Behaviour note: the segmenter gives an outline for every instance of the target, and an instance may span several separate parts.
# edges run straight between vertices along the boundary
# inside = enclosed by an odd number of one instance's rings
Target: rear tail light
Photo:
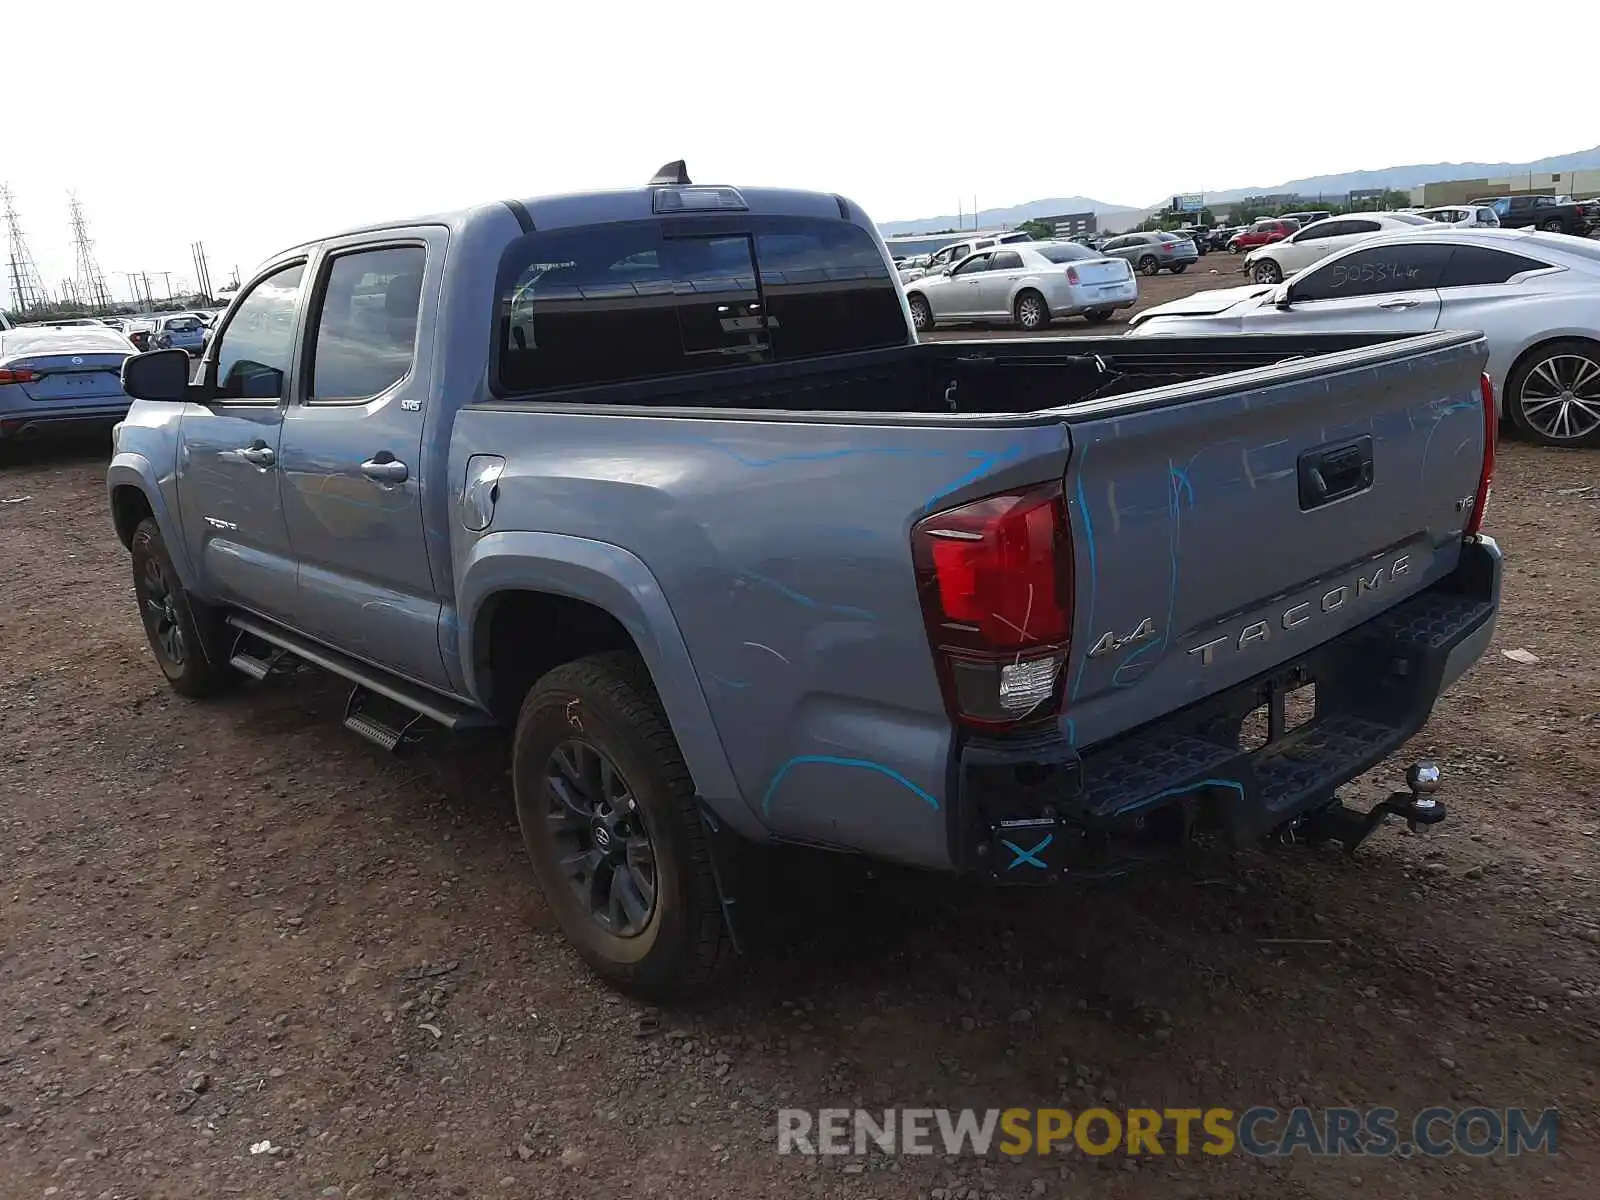
[[[1066,271],[1066,277],[1069,283],[1075,285],[1080,284],[1080,277],[1075,267],[1069,266]]]
[[[954,720],[971,727],[992,730],[1047,719],[1059,708],[1059,679],[1067,658],[1072,616],[1071,546],[1065,504],[1059,481],[992,496],[923,519],[913,529],[913,554],[927,630],[948,709]]]
[[[1173,243],[1168,242],[1164,242],[1161,246],[1163,253],[1172,253],[1174,249]]]
[[[1486,372],[1481,377],[1480,389],[1485,427],[1485,441],[1482,467],[1473,505],[1464,529],[1464,535],[1471,536],[1480,533],[1492,491],[1492,479],[1495,467],[1499,424],[1492,381]]]
[[[21,368],[16,369],[0,368],[0,384],[20,384],[34,382],[40,378],[39,374],[33,370]]]

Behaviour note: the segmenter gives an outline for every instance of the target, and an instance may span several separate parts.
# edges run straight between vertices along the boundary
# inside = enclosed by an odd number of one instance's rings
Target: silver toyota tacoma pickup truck
[[[799,842],[942,871],[1024,883],[1113,874],[1200,835],[1242,842],[1275,835],[1354,846],[1390,813],[1421,828],[1444,817],[1432,763],[1369,813],[1346,808],[1336,790],[1404,743],[1489,641],[1500,591],[1500,551],[1481,531],[1493,467],[1495,422],[1478,333],[918,342],[883,242],[859,207],[838,195],[692,184],[678,163],[635,190],[498,202],[447,215],[373,225],[284,250],[242,287],[194,370],[181,350],[129,358],[122,381],[136,402],[117,432],[108,495],[154,658],[177,692],[196,697],[308,663],[349,681],[348,727],[391,750],[425,729],[501,725],[513,731],[515,800],[534,875],[565,932],[590,966],[619,987],[659,997],[701,988],[736,944],[737,867],[750,843]]]

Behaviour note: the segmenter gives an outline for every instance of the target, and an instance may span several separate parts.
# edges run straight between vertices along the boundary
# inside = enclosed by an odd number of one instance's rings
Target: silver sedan
[[[1002,321],[1026,330],[1042,329],[1058,316],[1081,315],[1091,323],[1108,320],[1115,310],[1132,306],[1138,299],[1138,283],[1128,262],[1106,257],[1076,243],[1051,241],[998,245],[971,255],[955,265],[911,281],[905,289],[917,331],[927,331],[939,320]]]
[[[1520,230],[1435,226],[1427,230],[1373,235],[1274,286],[1259,285],[1206,292],[1148,309],[1132,318],[1131,336],[1367,331],[1409,334],[1440,330],[1481,330],[1490,349],[1487,368],[1501,411],[1522,435],[1554,447],[1600,447],[1600,243],[1559,234]]]

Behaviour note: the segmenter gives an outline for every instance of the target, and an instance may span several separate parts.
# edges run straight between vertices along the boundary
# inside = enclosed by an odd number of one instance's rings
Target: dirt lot
[[[103,446],[34,451],[0,469],[0,1041],[0,1195],[23,1197],[848,1197],[854,1200],[1086,1197],[1594,1196],[1600,1132],[1600,864],[1599,490],[1595,456],[1506,446],[1490,522],[1509,554],[1506,601],[1494,650],[1444,701],[1413,749],[1441,760],[1452,818],[1434,835],[1380,832],[1356,858],[1286,849],[1203,859],[1088,891],[992,892],[800,855],[774,862],[742,979],[706,1007],[654,1015],[597,987],[565,948],[534,891],[515,831],[502,742],[439,743],[394,760],[339,728],[340,691],[328,680],[279,681],[203,706],[170,695],[147,653],[102,492]],[[774,1154],[774,1111],[781,1107],[1086,1105],[1391,1105],[1407,1115],[1431,1104],[1562,1109],[1557,1157],[1258,1161],[1237,1156],[1023,1160],[809,1159]],[[1350,789],[1365,802],[1397,784],[1402,759]]]

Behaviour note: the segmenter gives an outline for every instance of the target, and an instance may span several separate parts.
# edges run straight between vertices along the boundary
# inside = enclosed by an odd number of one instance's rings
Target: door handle
[[[406,464],[384,454],[362,462],[359,469],[365,476],[376,481],[386,483],[402,483],[408,479],[408,469]]]
[[[1388,310],[1405,310],[1419,306],[1420,301],[1413,299],[1396,298],[1379,303],[1379,307]]]
[[[259,467],[269,467],[275,463],[275,452],[269,447],[262,445],[253,445],[237,451],[239,458],[246,462]]]

